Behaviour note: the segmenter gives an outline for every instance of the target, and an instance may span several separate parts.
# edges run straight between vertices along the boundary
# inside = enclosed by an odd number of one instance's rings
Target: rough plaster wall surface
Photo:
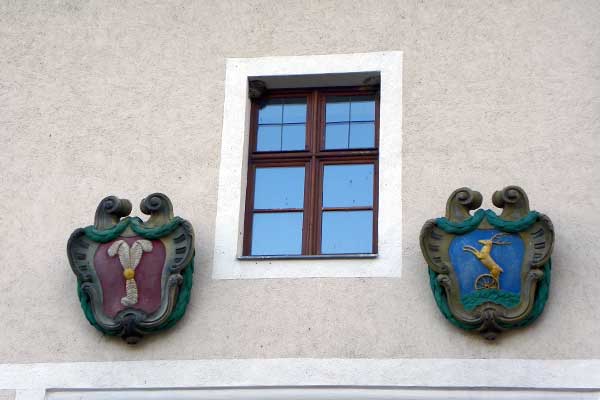
[[[353,358],[600,358],[597,294],[600,288],[600,253],[598,249],[600,194],[600,2],[592,1],[373,2],[345,1],[145,1],[5,1],[0,1],[0,152],[1,302],[0,362],[83,361],[162,359],[312,357]],[[222,117],[225,58],[383,51],[404,51],[403,205],[403,276],[399,279],[325,279],[214,281],[210,279]],[[422,222],[442,213],[449,192],[465,184],[482,191],[489,207],[492,191],[517,183],[528,191],[532,206],[551,215],[557,230],[551,297],[544,315],[532,327],[510,333],[491,343],[451,327],[439,313],[430,294],[425,267],[417,243]],[[193,296],[186,318],[168,333],[146,339],[136,348],[100,335],[83,319],[65,252],[66,240],[74,228],[91,223],[97,202],[108,193],[128,198],[135,203],[156,190],[171,196],[177,213],[191,220],[197,233],[197,271]]]

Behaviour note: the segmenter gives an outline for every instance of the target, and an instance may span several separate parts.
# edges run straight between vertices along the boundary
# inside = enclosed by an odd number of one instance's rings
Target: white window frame
[[[215,232],[212,277],[218,279],[306,278],[317,277],[400,277],[402,265],[402,51],[306,56],[247,58],[229,58],[226,65],[225,92],[217,209]],[[277,77],[281,81],[287,79],[297,87],[305,80],[307,86],[317,78],[334,77],[336,81],[345,74],[369,73],[378,73],[380,77],[379,185],[378,252],[377,257],[327,257],[311,256],[296,258],[279,258],[241,257],[244,232],[244,218],[251,102],[248,97],[248,81],[255,79],[266,79]]]

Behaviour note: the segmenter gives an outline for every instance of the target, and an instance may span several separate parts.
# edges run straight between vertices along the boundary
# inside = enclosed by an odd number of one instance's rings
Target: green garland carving
[[[516,221],[508,221],[504,220],[498,216],[491,210],[486,210],[486,217],[489,223],[496,228],[502,231],[512,233],[520,232],[529,228],[539,219],[540,214],[536,211],[531,211],[524,217]]]
[[[169,234],[176,229],[184,220],[179,217],[174,217],[167,223],[158,227],[145,227],[142,220],[136,217],[126,217],[113,227],[105,230],[99,230],[92,225],[84,228],[84,232],[87,237],[96,242],[105,243],[112,241],[121,235],[127,227],[131,226],[132,231],[145,239],[154,240]]]
[[[478,306],[487,302],[492,302],[503,306],[507,308],[512,308],[517,306],[520,301],[520,295],[511,292],[495,289],[489,289],[487,290],[482,290],[476,291],[462,297],[461,301],[464,307],[468,312],[474,309]]]
[[[444,217],[438,218],[436,220],[436,225],[441,229],[448,233],[455,234],[464,234],[472,231],[476,229],[480,224],[483,220],[486,215],[484,210],[477,210],[473,216],[461,222],[453,222]]]
[[[436,225],[441,229],[448,233],[460,235],[468,233],[476,229],[485,218],[494,227],[502,231],[513,233],[522,231],[527,229],[535,223],[538,219],[540,214],[536,211],[530,211],[528,215],[516,221],[507,221],[498,216],[491,210],[477,210],[473,216],[461,222],[453,222],[444,217],[438,218],[436,220]]]
[[[180,288],[178,300],[171,314],[164,324],[147,330],[149,332],[157,331],[170,328],[184,316],[191,296],[191,291],[193,283],[194,263],[194,258],[193,256],[190,262],[184,269],[183,274],[183,282]]]
[[[538,285],[536,290],[535,301],[531,314],[527,318],[523,320],[518,323],[511,325],[509,327],[523,327],[528,325],[536,320],[542,313],[544,309],[546,303],[549,296],[551,277],[551,259],[548,259],[548,262],[544,266],[544,274]],[[505,328],[509,326],[503,325]]]
[[[106,243],[120,236],[130,224],[131,217],[127,217],[122,219],[119,223],[112,227],[108,229],[104,230],[100,230],[96,229],[93,225],[83,228],[85,235],[92,240],[101,243]]]
[[[478,326],[466,324],[456,319],[451,312],[449,308],[448,302],[445,291],[441,284],[438,282],[437,277],[438,274],[429,267],[428,269],[430,278],[430,285],[437,305],[440,310],[446,319],[451,323],[457,327],[466,330],[474,330]]]
[[[106,334],[111,335],[116,335],[118,332],[112,332],[104,330],[97,322],[93,314],[92,308],[90,303],[90,299],[87,293],[82,290],[82,282],[78,278],[77,287],[77,293],[80,303],[82,309],[86,318],[91,325],[98,330]]]

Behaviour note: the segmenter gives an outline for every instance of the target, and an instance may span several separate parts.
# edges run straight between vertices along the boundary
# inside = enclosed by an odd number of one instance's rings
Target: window
[[[367,53],[247,58],[229,58],[226,62],[223,118],[214,237],[212,279],[252,279],[330,277],[400,277],[402,265],[402,53],[398,51]],[[364,240],[342,249],[339,243],[326,243],[325,250],[316,248],[324,243],[316,239],[317,226],[325,224],[342,233],[348,232],[339,224],[351,222],[349,218],[330,218],[345,215],[338,211],[318,217],[317,192],[304,191],[307,179],[313,179],[320,191],[343,172],[345,164],[333,157],[347,151],[354,152],[356,156],[369,157],[345,162],[360,165],[373,163],[373,221],[371,245],[372,250],[366,251],[369,243]],[[351,114],[328,121],[315,119],[315,107],[322,106],[321,117],[326,119],[326,106],[313,97],[351,97],[356,100],[371,93],[357,92],[356,88],[378,83],[379,87],[377,121],[377,135],[373,137],[374,148],[368,136],[361,137],[353,134],[369,128],[370,119],[352,121]],[[310,235],[299,244],[297,227],[295,241],[276,236],[279,255],[251,255],[252,230],[273,224],[268,220],[277,217],[290,219],[289,226],[302,226],[302,235]],[[248,187],[280,180],[287,185],[302,180],[302,173],[305,181],[300,193],[282,199],[271,192],[268,203],[259,197],[256,207],[247,202]],[[281,113],[270,117],[272,122],[261,121],[260,146],[258,112],[253,112],[253,102],[249,97],[250,81],[262,80],[268,89],[264,101],[281,99]],[[288,165],[274,165],[283,157],[307,154],[311,157],[288,159]],[[257,225],[249,228],[247,215],[257,214]],[[303,106],[294,99],[303,97],[306,101],[306,118],[301,118]],[[255,253],[273,253],[274,243],[263,240],[271,246],[266,250],[256,249]],[[369,209],[351,210],[356,218],[368,213]],[[354,201],[356,207],[371,208],[361,198]],[[278,167],[291,169],[282,177],[276,175]],[[336,88],[316,93],[302,88],[324,88]],[[318,140],[319,145],[337,147],[331,149],[315,148],[313,144]],[[348,205],[325,202],[333,207],[348,207]],[[345,107],[340,98],[332,107]],[[256,167],[265,167],[256,179]],[[323,129],[320,134],[315,131],[317,124]],[[297,131],[306,130],[304,138]],[[366,172],[359,167],[356,174]],[[327,250],[335,246],[335,253]],[[268,208],[277,210],[271,214]],[[285,255],[293,252],[301,255]]]
[[[244,256],[281,256],[355,254],[377,253],[378,94],[375,87],[304,90],[277,90],[269,92],[253,101],[251,111],[248,178],[245,221]]]

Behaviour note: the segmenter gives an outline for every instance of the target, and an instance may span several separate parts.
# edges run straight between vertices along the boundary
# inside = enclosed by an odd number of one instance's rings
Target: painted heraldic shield
[[[510,186],[494,193],[492,199],[495,206],[503,209],[500,217],[490,210],[479,209],[472,216],[469,211],[478,209],[482,202],[481,194],[468,188],[460,188],[453,192],[447,202],[445,217],[430,220],[425,223],[420,233],[420,244],[423,255],[429,267],[430,282],[436,303],[443,314],[451,323],[463,329],[478,331],[487,339],[493,339],[503,330],[525,326],[534,321],[542,312],[549,293],[551,269],[551,255],[554,239],[554,231],[550,219],[543,214],[530,210],[527,196],[524,190],[517,186]]]
[[[140,207],[142,212],[151,217],[145,222],[136,217],[129,217],[132,207],[128,200],[110,196],[103,199],[96,210],[94,225],[75,230],[68,241],[67,250],[70,265],[77,278],[78,296],[86,318],[96,328],[106,334],[120,336],[129,343],[137,343],[143,335],[169,328],[184,315],[189,300],[192,283],[194,251],[194,234],[191,224],[182,218],[173,216],[172,204],[165,194],[155,193],[142,200]]]

